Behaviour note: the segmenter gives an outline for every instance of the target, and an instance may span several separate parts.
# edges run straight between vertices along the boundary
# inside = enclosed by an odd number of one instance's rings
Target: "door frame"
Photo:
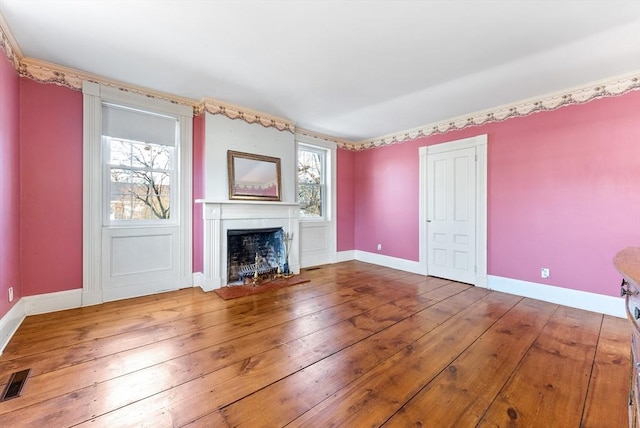
[[[470,148],[476,148],[476,187],[475,191],[476,205],[476,217],[475,221],[476,237],[476,259],[475,264],[476,268],[474,285],[486,288],[487,284],[487,152],[488,138],[486,134],[419,148],[420,167],[419,172],[419,264],[423,269],[424,275],[429,275],[428,268],[428,248],[427,201],[428,179],[428,156],[433,154]]]
[[[179,282],[175,288],[193,287],[192,274],[192,124],[193,111],[192,107],[149,97],[88,81],[83,81],[83,275],[82,307],[102,303],[106,300],[103,285],[103,170],[101,137],[102,133],[102,102],[108,101],[155,111],[161,110],[179,117],[180,123],[180,147],[178,165],[180,190],[178,235],[179,239]]]

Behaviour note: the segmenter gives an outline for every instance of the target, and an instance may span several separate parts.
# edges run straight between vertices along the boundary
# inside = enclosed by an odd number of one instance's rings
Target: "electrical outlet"
[[[9,302],[12,302],[13,300],[13,287],[9,287],[8,290],[8,298]]]
[[[549,278],[550,274],[550,270],[547,268],[542,268],[541,271],[541,277],[544,278]]]
[[[382,245],[380,244],[377,245],[377,250],[380,251],[381,251],[382,247]]]

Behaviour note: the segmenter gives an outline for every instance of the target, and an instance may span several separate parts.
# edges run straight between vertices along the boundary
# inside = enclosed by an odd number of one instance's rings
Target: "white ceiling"
[[[199,100],[205,96],[295,121],[297,126],[336,137],[358,141],[398,132],[513,102],[640,70],[640,0],[548,0],[472,1],[310,0],[304,1],[152,0],[0,0],[0,12],[25,56],[124,81],[128,83]]]

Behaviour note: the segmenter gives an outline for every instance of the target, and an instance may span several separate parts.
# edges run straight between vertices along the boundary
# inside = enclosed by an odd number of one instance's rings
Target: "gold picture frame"
[[[280,158],[240,152],[230,150],[227,152],[228,170],[229,199],[234,200],[250,200],[281,201],[281,169]]]

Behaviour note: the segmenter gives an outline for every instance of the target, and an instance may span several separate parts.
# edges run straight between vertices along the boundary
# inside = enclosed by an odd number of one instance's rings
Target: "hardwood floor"
[[[302,272],[311,282],[229,301],[196,288],[26,318],[0,358],[0,382],[7,383],[10,373],[26,368],[33,369],[21,397],[0,403],[0,427],[40,427],[87,426],[95,427],[164,426],[214,427],[340,426],[437,427],[622,427],[627,426],[630,331],[625,320],[359,262],[348,262]]]

